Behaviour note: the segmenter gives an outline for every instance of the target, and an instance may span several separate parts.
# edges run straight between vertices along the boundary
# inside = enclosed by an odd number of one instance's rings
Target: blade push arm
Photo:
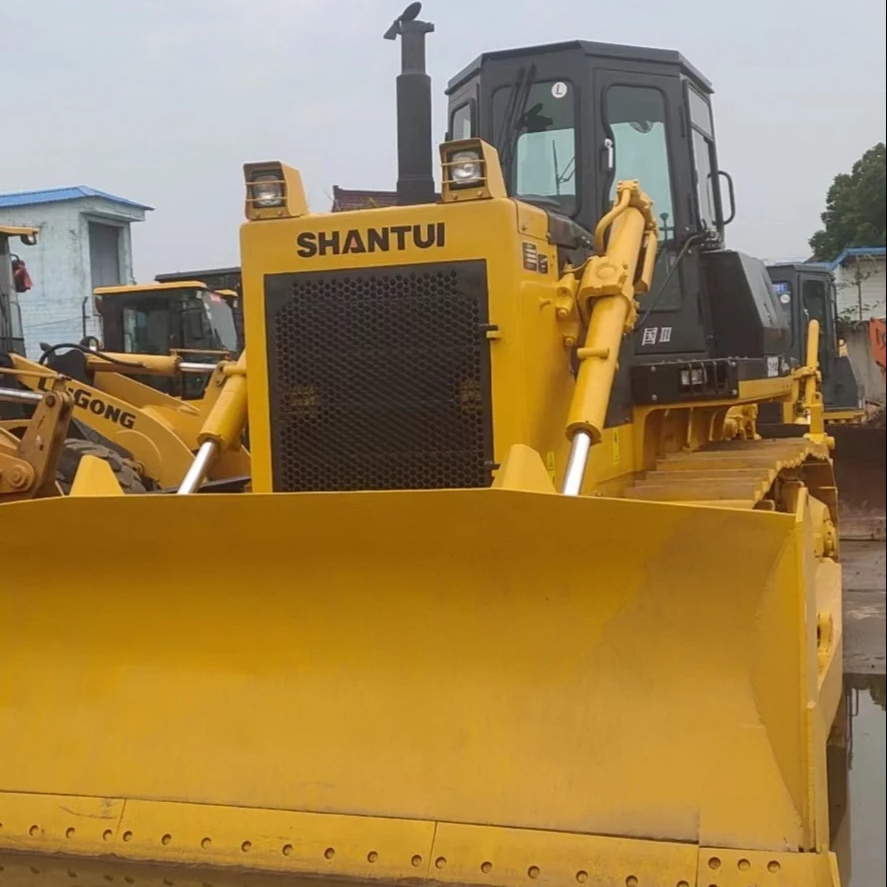
[[[585,266],[580,279],[569,284],[589,321],[584,345],[578,349],[579,369],[567,424],[567,433],[573,443],[562,492],[567,495],[579,495],[590,447],[600,441],[617,365],[622,337],[632,330],[638,316],[635,296],[649,292],[656,255],[658,227],[652,212],[652,200],[641,190],[638,180],[618,182],[613,208],[599,221],[595,231],[595,255]]]

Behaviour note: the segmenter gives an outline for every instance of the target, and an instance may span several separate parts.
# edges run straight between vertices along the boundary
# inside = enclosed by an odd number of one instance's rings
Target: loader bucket
[[[837,566],[805,554],[805,516],[484,488],[464,491],[64,498],[0,507],[4,557],[0,578],[0,853],[22,854],[19,864],[60,872],[118,874],[134,864],[150,864],[134,883],[253,884],[251,872],[368,880],[471,884],[744,885],[834,886],[834,860],[826,848],[829,824],[823,807],[825,738],[834,712],[822,705],[812,632],[817,617],[803,583],[824,580],[836,595]],[[178,867],[167,881],[151,865]]]
[[[835,440],[834,462],[836,479],[840,495],[842,537],[848,539],[885,539],[885,460],[887,447],[883,409],[872,421],[861,424],[833,425],[827,431]]]

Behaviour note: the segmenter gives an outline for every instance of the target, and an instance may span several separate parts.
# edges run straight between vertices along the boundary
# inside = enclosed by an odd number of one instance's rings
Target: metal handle
[[[736,215],[736,207],[734,187],[733,181],[731,175],[727,172],[723,170],[718,170],[718,176],[723,178],[727,181],[728,189],[728,194],[730,202],[731,211],[729,217],[722,221],[722,225],[726,226],[734,220]]]
[[[603,147],[603,151],[606,161],[605,172],[612,172],[615,164],[615,151],[613,138],[604,138]]]

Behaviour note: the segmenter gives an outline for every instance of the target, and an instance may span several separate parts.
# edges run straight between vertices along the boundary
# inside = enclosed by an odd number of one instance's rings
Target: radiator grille
[[[483,261],[279,275],[266,277],[266,320],[269,351],[269,381],[274,488],[279,491],[428,489],[489,486],[492,466],[491,410],[486,273]]]

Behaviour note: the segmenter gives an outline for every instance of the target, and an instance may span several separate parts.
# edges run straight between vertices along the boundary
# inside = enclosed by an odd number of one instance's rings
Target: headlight
[[[274,174],[257,175],[250,184],[252,195],[252,202],[254,206],[264,208],[282,206],[284,202],[284,196],[283,183]]]
[[[703,368],[694,368],[689,370],[682,370],[680,374],[681,386],[687,388],[704,384],[705,380],[705,374]]]
[[[458,187],[475,185],[480,183],[483,178],[481,157],[479,152],[474,150],[457,151],[449,157],[450,170],[450,180],[452,185]]]

